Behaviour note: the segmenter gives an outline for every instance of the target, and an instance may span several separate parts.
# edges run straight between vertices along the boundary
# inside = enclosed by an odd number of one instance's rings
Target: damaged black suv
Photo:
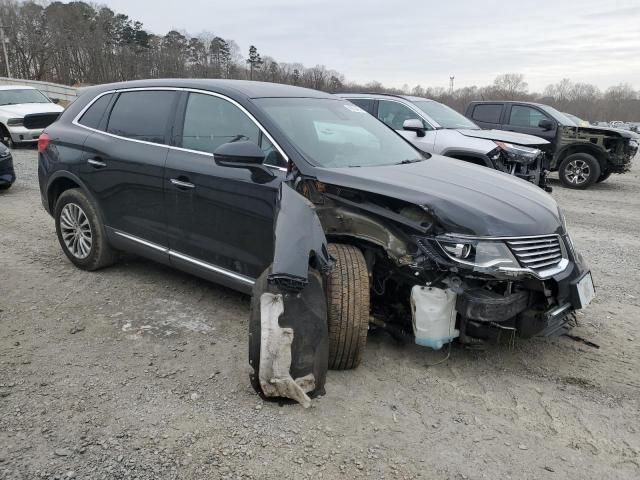
[[[118,250],[134,252],[253,295],[249,334],[250,379],[255,389],[265,397],[290,397],[308,406],[310,397],[324,390],[327,368],[346,369],[358,366],[370,327],[413,331],[417,343],[437,349],[456,338],[464,344],[476,346],[507,330],[523,337],[564,333],[575,310],[587,306],[594,294],[591,274],[572,244],[556,201],[538,187],[511,176],[457,160],[421,153],[402,137],[352,103],[323,93],[284,85],[222,80],[149,80],[99,86],[86,90],[39,139],[39,177],[43,206],[53,216],[62,250],[77,267],[92,271],[115,262]]]

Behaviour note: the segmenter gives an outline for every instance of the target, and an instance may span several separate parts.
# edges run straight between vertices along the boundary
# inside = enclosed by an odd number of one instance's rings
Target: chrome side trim
[[[148,247],[164,253],[168,253],[169,249],[167,248],[132,235],[113,229],[114,233],[129,240],[139,243]]]
[[[169,255],[194,264],[207,269],[215,272],[235,279],[248,285],[254,285],[255,281],[248,277],[208,263],[180,253],[169,249]]]
[[[224,275],[251,286],[255,284],[255,281],[249,277],[197,259],[143,239],[133,235],[128,234],[118,230],[113,229],[114,233],[122,237],[158,251],[169,254],[169,255],[191,263],[219,274]]]
[[[169,148],[173,150],[184,151],[203,155],[213,157],[213,154],[179,147],[140,140],[128,138],[110,133],[80,124],[79,121],[83,114],[101,97],[108,94],[136,91],[174,91],[198,93],[213,96],[228,101],[245,113],[250,119],[267,138],[287,162],[291,161],[284,151],[269,133],[255,117],[244,107],[236,101],[224,95],[211,91],[182,87],[135,87],[133,88],[115,89],[106,91],[101,93],[92,99],[78,114],[71,122],[74,125],[96,133],[127,141]],[[267,167],[287,172],[287,168],[266,164]]]

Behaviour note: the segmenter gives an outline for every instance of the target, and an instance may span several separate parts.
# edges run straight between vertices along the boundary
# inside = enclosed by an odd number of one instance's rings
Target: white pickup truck
[[[32,87],[16,85],[0,85],[0,140],[10,148],[22,143],[31,143],[36,142],[43,129],[55,121],[64,108],[55,103],[40,91]]]

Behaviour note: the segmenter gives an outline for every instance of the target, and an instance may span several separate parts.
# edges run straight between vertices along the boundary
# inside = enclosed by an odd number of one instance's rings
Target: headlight
[[[527,164],[533,163],[541,153],[540,149],[527,147],[499,141],[493,142],[505,153],[509,161]]]
[[[22,126],[23,124],[23,119],[21,118],[12,118],[7,120],[7,125],[10,126]]]
[[[462,264],[483,269],[488,269],[501,267],[516,268],[521,267],[505,243],[501,241],[472,239],[448,237],[440,237],[436,240],[444,252],[450,259]]]

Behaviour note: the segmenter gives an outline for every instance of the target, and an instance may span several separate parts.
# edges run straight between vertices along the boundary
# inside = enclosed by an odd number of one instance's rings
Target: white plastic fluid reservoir
[[[431,287],[415,285],[411,291],[411,302],[415,340],[416,344],[438,350],[455,338],[459,336],[459,331],[455,329],[456,317],[457,313],[455,309],[456,295],[451,289],[442,289]]]

